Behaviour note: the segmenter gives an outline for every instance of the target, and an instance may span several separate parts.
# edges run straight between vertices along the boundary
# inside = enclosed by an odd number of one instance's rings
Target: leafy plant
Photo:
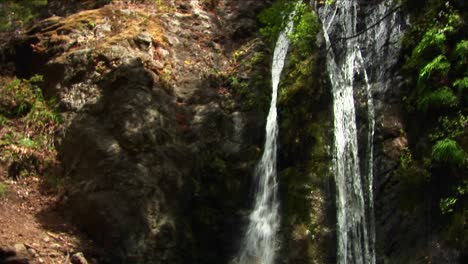
[[[432,156],[433,160],[437,162],[455,165],[459,165],[464,161],[465,155],[464,151],[460,147],[456,141],[448,138],[446,138],[436,142],[432,149]]]
[[[19,28],[27,26],[36,18],[42,13],[47,5],[47,0],[16,1],[10,0],[0,0],[0,32],[10,30],[15,28]]]
[[[260,33],[266,38],[268,43],[269,43],[273,46],[277,39],[279,34],[286,24],[286,17],[293,9],[293,2],[289,0],[279,0],[274,2],[272,6],[262,11],[258,16],[259,21],[264,25],[260,30]]]
[[[39,87],[43,77],[38,75],[26,80],[18,79],[6,80],[2,80],[2,85],[0,91],[0,114],[4,115],[5,133],[0,138],[0,161],[8,166],[10,176],[17,177],[33,173],[39,173],[55,158],[55,151],[53,147],[53,136],[60,122],[60,115],[54,110],[56,106],[53,100],[45,100]]]
[[[419,98],[418,103],[418,109],[425,112],[431,109],[436,109],[436,110],[453,107],[458,104],[458,99],[451,89],[447,87],[442,88],[424,95]]]
[[[430,77],[433,72],[437,72],[441,73],[445,75],[447,74],[450,68],[450,64],[445,56],[441,54],[442,55],[439,55],[431,61],[426,64],[420,71],[419,76],[420,80],[426,80]]]
[[[0,199],[1,199],[5,198],[7,193],[8,189],[7,185],[6,185],[2,182],[0,182]]]
[[[298,48],[300,53],[307,53],[311,51],[314,47],[314,42],[318,33],[319,29],[319,23],[317,17],[309,5],[301,2],[295,6],[296,14],[294,20],[294,27],[292,31],[288,36],[291,40],[294,45]]]
[[[404,0],[403,5],[412,15],[412,26],[405,35],[404,44],[407,56],[404,68],[409,82],[406,99],[408,112],[418,122],[411,132],[418,137],[418,148],[412,149],[412,156],[420,167],[430,173],[427,184],[437,186],[436,191],[430,194],[438,204],[440,211],[445,217],[447,232],[446,239],[463,251],[463,245],[467,245],[468,241],[460,239],[461,230],[466,229],[466,203],[459,202],[466,199],[468,167],[466,160],[467,134],[467,100],[468,74],[467,70],[468,54],[467,25],[465,19],[462,0],[440,0],[416,1]]]
[[[403,170],[404,169],[409,169],[413,162],[413,159],[411,151],[407,148],[404,148],[400,157],[400,164]]]
[[[439,117],[438,124],[438,128],[434,132],[429,135],[430,140],[434,142],[441,139],[446,138],[456,138],[463,135],[465,128],[468,123],[468,116],[459,111],[454,115],[450,117],[444,116]]]

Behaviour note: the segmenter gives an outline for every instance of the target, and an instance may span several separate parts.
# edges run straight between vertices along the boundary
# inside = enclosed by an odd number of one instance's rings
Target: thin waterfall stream
[[[335,54],[329,34],[330,28],[339,29],[341,33],[353,36],[357,34],[357,13],[358,3],[354,0],[339,0],[333,5],[325,6],[319,13],[321,19],[328,52],[327,57],[327,66],[332,86],[334,121],[334,168],[336,187],[337,224],[337,264],[375,264],[375,258],[374,248],[373,205],[372,186],[373,178],[372,164],[373,160],[373,152],[372,145],[374,129],[374,112],[371,92],[358,38],[341,39],[339,59]],[[369,127],[366,158],[367,173],[362,173],[359,164],[358,138],[354,95],[355,85],[355,76],[361,74],[366,89]]]
[[[287,35],[292,29],[294,12],[292,12],[289,17],[288,23],[283,31],[279,35],[274,51],[271,70],[272,84],[272,93],[270,106],[266,124],[266,136],[263,154],[255,169],[256,189],[253,209],[249,216],[249,224],[243,238],[240,250],[234,262],[241,264],[273,264],[275,260],[279,245],[277,234],[280,224],[278,192],[278,185],[276,177],[277,141],[278,134],[277,111],[277,92],[289,45],[289,40]]]

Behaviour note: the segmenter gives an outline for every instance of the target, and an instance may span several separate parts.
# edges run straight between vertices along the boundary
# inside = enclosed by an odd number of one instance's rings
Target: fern
[[[468,61],[467,59],[468,57],[468,40],[461,40],[455,47],[454,52],[454,56],[457,61],[456,65],[460,67],[460,69],[465,69],[466,71],[466,65]]]
[[[423,67],[420,71],[419,76],[420,79],[428,79],[434,71],[440,72],[445,76],[448,72],[450,68],[450,64],[447,59],[444,55],[441,54],[435,58],[430,62]]]
[[[453,87],[456,88],[459,93],[462,93],[468,86],[468,77],[465,77],[461,79],[457,79],[453,84]]]
[[[455,52],[456,56],[463,58],[466,58],[468,55],[468,40],[462,40],[456,45]]]
[[[456,13],[451,13],[448,17],[448,21],[446,25],[441,30],[445,33],[453,33],[457,31],[461,24],[461,20],[462,22],[460,15]]]
[[[455,107],[458,103],[458,99],[451,89],[447,87],[445,87],[429,93],[419,98],[417,105],[418,109],[425,112],[431,109],[439,109]]]
[[[425,51],[431,47],[434,47],[440,50],[443,50],[445,45],[446,39],[444,32],[435,28],[432,28],[425,33],[422,39],[415,48],[413,52],[413,56],[418,57],[424,53],[424,51]]]
[[[432,159],[437,162],[447,164],[455,165],[459,165],[463,163],[465,156],[465,154],[456,141],[448,138],[446,138],[436,142],[432,149]]]

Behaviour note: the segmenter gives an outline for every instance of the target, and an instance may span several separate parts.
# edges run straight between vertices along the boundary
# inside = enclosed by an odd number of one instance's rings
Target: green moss
[[[307,5],[301,5],[295,21],[297,29],[290,34],[291,44],[287,60],[278,91],[279,131],[279,142],[280,146],[278,167],[284,216],[283,222],[286,245],[284,247],[284,253],[291,263],[327,263],[326,257],[330,252],[324,251],[327,230],[332,230],[327,224],[328,207],[326,193],[323,188],[332,178],[331,170],[332,158],[329,150],[333,140],[332,130],[331,99],[330,90],[323,71],[319,71],[324,66],[320,56],[320,52],[315,45],[318,25],[313,11]]]

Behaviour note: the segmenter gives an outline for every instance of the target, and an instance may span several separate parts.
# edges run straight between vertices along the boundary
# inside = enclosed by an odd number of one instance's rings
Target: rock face
[[[397,1],[375,1],[371,3],[360,1],[348,1],[350,5],[356,4],[356,12],[351,18],[356,20],[356,35],[350,36],[342,26],[334,27],[332,23],[328,30],[336,60],[347,60],[343,54],[348,40],[357,39],[362,57],[362,63],[358,61],[354,74],[353,84],[358,136],[358,143],[361,177],[365,184],[365,175],[370,169],[374,170],[372,184],[374,207],[374,215],[367,215],[371,226],[374,221],[375,233],[375,247],[376,263],[421,263],[426,260],[436,263],[456,263],[456,253],[442,244],[437,230],[431,222],[430,209],[427,205],[429,197],[412,197],[423,193],[415,187],[421,188],[424,175],[415,167],[404,173],[401,167],[408,157],[409,140],[405,132],[408,126],[413,126],[407,122],[412,119],[404,116],[404,88],[405,82],[401,69],[403,63],[401,42],[406,29],[410,26],[408,18]],[[345,12],[337,8],[335,12],[332,4],[333,20],[344,21]],[[370,168],[368,161],[370,157],[369,147],[371,143],[373,147],[373,156]],[[373,127],[371,119],[375,120],[374,134],[370,137],[369,132]],[[330,7],[319,5],[319,12]],[[368,90],[374,107],[368,102]],[[370,193],[366,195],[365,200],[369,200]],[[363,75],[361,66],[367,74]]]
[[[323,70],[326,66],[325,55],[325,45],[319,36],[323,33],[319,31],[317,41],[307,44],[313,47],[309,52],[303,52],[298,46],[292,45],[290,49],[290,55],[283,73],[283,79],[280,85],[278,109],[279,131],[278,169],[283,217],[281,234],[283,243],[281,255],[281,263],[335,263],[335,233],[334,181],[331,171],[332,163],[333,125],[331,88],[328,77]]]
[[[270,85],[268,78],[270,65],[265,46],[256,36],[258,12],[272,1],[205,0],[129,1],[49,1],[51,17],[38,23],[12,45],[13,54],[3,56],[15,63],[17,76],[28,77],[36,73],[45,75],[44,94],[57,99],[64,118],[63,130],[58,133],[56,143],[61,163],[59,171],[66,181],[66,192],[63,198],[65,212],[109,253],[102,263],[227,263],[237,248],[244,220],[251,205],[252,170],[261,152]],[[284,263],[336,263],[335,210],[335,195],[332,171],[333,121],[330,83],[325,70],[325,45],[320,32],[311,54],[303,54],[293,46],[283,75],[278,106],[280,131],[278,168],[283,216],[281,234],[283,241],[279,262]],[[419,219],[427,219],[427,208],[420,206],[408,210],[399,196],[405,189],[405,177],[399,169],[408,144],[402,111],[401,90],[403,83],[397,65],[401,62],[399,40],[408,24],[400,10],[389,8],[385,0],[358,6],[358,36],[375,109],[374,162],[374,189],[377,263],[414,263],[429,255],[442,263],[452,261]],[[369,102],[365,90],[365,76],[355,76],[355,99],[359,136],[360,171],[368,171]],[[340,47],[347,39],[341,28],[331,28],[329,34],[340,61]],[[316,1],[315,11],[324,7],[322,1]],[[0,257],[11,257],[11,252],[0,251]]]
[[[93,5],[94,10],[86,10],[62,18],[55,16],[40,22],[15,44],[17,73],[23,76],[39,73],[45,76],[44,93],[57,98],[64,116],[64,127],[57,137],[57,146],[61,163],[61,172],[67,181],[67,191],[64,200],[66,214],[75,220],[94,239],[108,251],[110,263],[226,263],[238,237],[240,211],[249,205],[250,172],[259,153],[258,147],[261,143],[264,118],[261,104],[245,107],[241,94],[229,80],[229,76],[247,83],[252,77],[248,69],[239,76],[234,69],[238,62],[232,59],[231,53],[245,43],[251,43],[243,49],[242,58],[246,59],[262,46],[252,40],[257,27],[256,14],[269,1],[223,1],[164,1],[157,3],[153,1],[118,1],[107,6]],[[51,7],[60,15],[67,14],[57,1],[50,1]],[[264,91],[253,88],[250,92],[262,96]],[[73,5],[87,1],[73,1]]]

